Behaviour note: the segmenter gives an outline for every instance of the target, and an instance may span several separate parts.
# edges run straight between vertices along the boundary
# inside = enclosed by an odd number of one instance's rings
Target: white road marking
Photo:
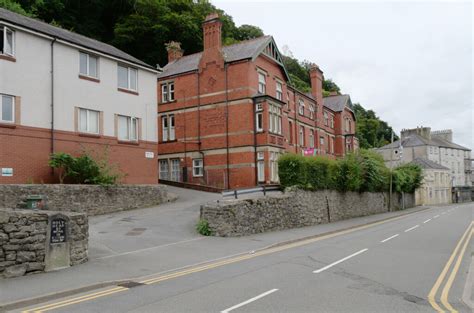
[[[404,231],[407,232],[408,232],[415,229],[419,227],[419,225],[417,225],[415,226],[410,228]]]
[[[220,312],[223,313],[227,313],[233,310],[248,304],[266,296],[279,290],[277,289],[273,289],[259,295],[255,297],[238,304],[222,311]]]
[[[317,270],[313,271],[313,273],[320,273],[327,269],[328,269],[351,258],[367,251],[368,250],[367,248],[359,251],[344,258],[337,261],[322,268]]]
[[[397,235],[394,235],[385,239],[379,242],[383,243],[399,236],[399,234],[395,234]]]
[[[441,215],[437,215],[433,217],[433,219],[437,218]]]
[[[427,220],[422,223],[429,223],[427,222],[431,221],[431,218]]]
[[[122,256],[132,254],[139,253],[147,251],[165,247],[176,245],[180,244],[204,239],[206,237],[197,237],[199,238],[194,238],[166,244],[156,246],[147,248],[130,251],[106,256],[95,258],[98,259],[105,259]]]

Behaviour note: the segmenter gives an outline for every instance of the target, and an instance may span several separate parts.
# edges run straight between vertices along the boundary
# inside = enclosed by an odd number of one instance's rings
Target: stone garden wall
[[[200,218],[207,221],[212,232],[217,236],[240,236],[271,231],[294,228],[313,225],[380,213],[388,212],[388,194],[382,193],[365,193],[349,192],[343,193],[335,191],[307,191],[292,189],[281,195],[268,196],[254,199],[236,200],[229,200],[209,203],[201,207]],[[398,194],[392,197],[395,208],[399,207]],[[405,195],[406,207],[410,207],[406,197],[413,199],[412,195]]]
[[[76,265],[88,261],[88,219],[86,214],[66,212],[62,213],[48,211],[0,209],[0,278],[7,278],[26,275],[56,269],[57,264],[63,267]],[[55,232],[51,224],[59,219],[65,220],[66,225],[64,234]],[[58,253],[59,248],[64,250],[65,254]],[[52,243],[53,239],[56,235],[57,243]]]
[[[74,185],[60,184],[8,185],[0,185],[0,208],[22,208],[26,207],[26,200],[29,195],[42,195],[46,196],[46,205],[45,209],[57,211],[80,212],[86,213],[89,215],[96,215],[153,206],[166,202],[175,200],[176,196],[168,193],[166,185],[114,185],[110,186],[88,185]]]

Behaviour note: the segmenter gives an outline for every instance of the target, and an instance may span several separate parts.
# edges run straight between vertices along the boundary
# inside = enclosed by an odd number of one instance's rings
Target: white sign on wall
[[[146,151],[145,153],[145,157],[149,159],[153,159],[154,157],[154,152],[152,152]]]
[[[13,168],[2,168],[1,170],[2,176],[7,177],[9,177],[13,176]]]

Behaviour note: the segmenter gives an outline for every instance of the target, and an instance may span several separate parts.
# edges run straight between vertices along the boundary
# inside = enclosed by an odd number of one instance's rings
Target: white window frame
[[[314,130],[310,129],[309,140],[309,144],[310,148],[314,148]]]
[[[282,114],[281,107],[275,104],[271,103],[269,103],[269,131],[272,133],[277,134],[281,134],[282,132]]]
[[[257,152],[257,176],[258,182],[265,182],[265,169],[264,152]]]
[[[167,159],[163,159],[159,160],[159,179],[168,180],[170,179],[170,175],[169,160]],[[163,166],[162,168],[162,164],[164,164],[167,166]],[[166,173],[166,175],[162,175],[165,173]],[[162,177],[165,176],[167,177]]]
[[[194,159],[192,160],[193,164],[193,177],[203,177],[204,173],[204,169],[203,160],[202,158],[197,158],[199,159]],[[196,170],[198,170],[198,173],[196,173]],[[199,163],[196,163],[197,162]]]
[[[99,79],[99,57],[80,51],[79,52],[79,74],[83,76],[91,77],[92,78]],[[94,58],[96,61],[96,76],[91,75],[90,72],[90,58]],[[85,55],[86,57],[86,67],[87,73],[82,73],[81,70],[81,55]]]
[[[6,55],[13,57],[15,56],[15,31],[5,26],[2,26],[3,45],[1,54]],[[12,37],[11,49],[11,53],[6,52],[5,49],[7,41],[7,33],[11,33]]]
[[[265,94],[266,92],[266,73],[262,72],[263,71],[258,71],[258,92],[261,94]]]
[[[118,115],[118,127],[117,136],[120,141],[124,141],[137,142],[139,141],[139,118],[128,116],[122,115]],[[120,117],[123,117],[127,119],[127,125],[128,135],[127,133],[128,138],[124,138],[120,137]],[[133,139],[133,133],[132,131],[133,125],[135,122],[135,136]]]
[[[281,82],[277,80],[276,83],[276,98],[281,101],[283,101],[283,86],[282,82]]]
[[[273,182],[277,182],[279,181],[278,168],[278,160],[279,154],[276,152],[270,152],[270,181]]]
[[[138,90],[138,69],[131,67],[119,64],[118,63],[117,74],[117,78],[118,88],[128,90],[137,92]],[[119,68],[123,68],[127,70],[127,87],[120,86],[119,83]],[[129,74],[133,71],[135,71],[136,75],[136,87],[135,89],[131,88],[131,74]]]
[[[325,126],[329,126],[329,116],[327,112],[325,112],[323,113],[324,119],[324,124]]]
[[[100,133],[100,111],[87,109],[83,108],[79,108],[78,121],[78,126],[79,132],[83,133],[98,134]],[[90,116],[91,112],[96,113],[97,113],[97,132],[91,131]],[[82,130],[81,127],[82,124],[81,121],[82,116],[81,111],[85,111],[86,113],[86,130]]]
[[[175,116],[174,114],[171,114],[167,115],[162,115],[161,118],[162,139],[162,142],[172,141],[176,140],[175,127]]]
[[[314,105],[310,105],[309,108],[309,115],[310,119],[314,119],[314,115],[315,111]]]
[[[305,108],[304,100],[303,99],[299,99],[298,105],[298,109],[299,115],[300,115],[304,116],[304,112]]]
[[[171,102],[175,100],[174,92],[175,94],[174,85],[174,81],[172,81],[170,82],[162,83],[161,86],[161,91],[162,99],[161,97],[162,103],[164,103]],[[166,88],[166,92],[165,90]]]
[[[15,123],[15,100],[16,100],[14,96],[4,94],[0,94],[0,123],[4,123],[13,124]],[[5,120],[2,115],[3,115],[3,98],[6,97],[13,99],[12,100],[12,120]]]
[[[305,141],[304,143],[305,139],[305,133],[304,126],[300,125],[299,128],[299,145],[301,146],[305,146]]]
[[[180,182],[181,166],[180,159],[178,158],[173,158],[175,159],[170,159],[170,180],[173,181]],[[178,164],[177,169],[173,166],[177,164],[177,166]]]

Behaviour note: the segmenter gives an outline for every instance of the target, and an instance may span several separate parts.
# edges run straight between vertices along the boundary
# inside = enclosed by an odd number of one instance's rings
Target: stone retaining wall
[[[200,218],[208,221],[210,228],[215,236],[240,236],[271,231],[287,229],[313,225],[380,213],[388,212],[388,194],[382,193],[365,193],[349,192],[343,193],[335,191],[306,191],[294,189],[286,191],[283,195],[260,197],[262,198],[239,200],[229,200],[209,203],[201,207]],[[398,207],[398,195],[393,195],[394,207]]]
[[[105,214],[120,211],[153,206],[166,202],[175,200],[176,196],[168,193],[166,186],[160,185],[114,185],[110,186],[88,185],[69,185],[65,184],[15,185],[9,184],[7,185],[0,185],[0,208],[22,208],[26,207],[26,200],[29,195],[42,195],[46,196],[46,209],[65,212],[83,212],[89,215],[94,215]]]
[[[49,231],[50,227],[49,222],[51,218],[58,215],[58,212],[29,210],[22,210],[0,209],[0,278],[7,278],[42,272],[48,269],[48,255],[50,251]],[[86,214],[82,213],[72,213],[67,212],[59,214],[66,219],[68,223],[68,231],[67,235],[69,258],[67,266],[71,266],[86,262],[88,258],[88,219]]]

